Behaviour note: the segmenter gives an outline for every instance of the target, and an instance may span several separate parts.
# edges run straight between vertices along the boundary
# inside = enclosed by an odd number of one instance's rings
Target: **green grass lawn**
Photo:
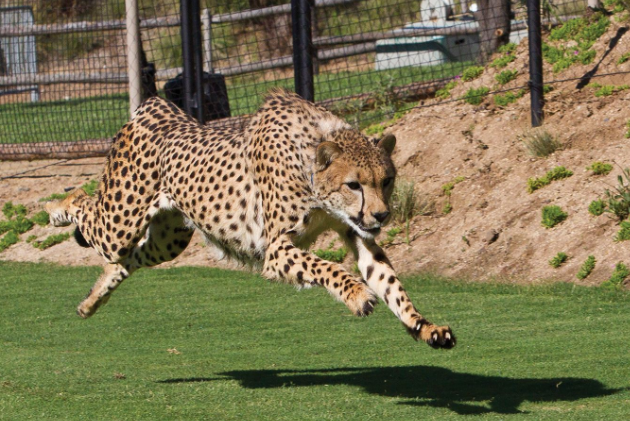
[[[411,340],[382,303],[371,317],[358,319],[321,289],[297,292],[290,286],[270,283],[253,274],[198,268],[140,271],[122,285],[107,305],[89,320],[80,320],[73,311],[98,275],[99,268],[0,263],[0,419],[189,420],[403,420],[453,419],[472,414],[477,419],[622,420],[630,414],[630,296],[625,293],[560,284],[530,287],[468,283],[424,277],[405,278],[405,285],[423,314],[435,322],[451,324],[458,337],[458,346],[450,351],[438,351]]]
[[[128,96],[124,94],[99,97],[94,97],[64,101],[33,103],[14,103],[0,105],[0,143],[22,143],[56,141],[72,141],[111,138],[128,119]],[[410,67],[381,71],[327,73],[316,76],[315,85],[316,99],[321,100],[363,93],[382,91],[389,86],[402,86],[413,82],[426,81],[454,76],[460,73],[468,63],[448,63],[443,65],[426,67]],[[232,116],[254,113],[260,105],[264,94],[273,86],[281,86],[294,90],[293,78],[264,82],[248,77],[228,78],[228,91]],[[378,115],[366,115],[366,123],[374,122],[382,116]]]

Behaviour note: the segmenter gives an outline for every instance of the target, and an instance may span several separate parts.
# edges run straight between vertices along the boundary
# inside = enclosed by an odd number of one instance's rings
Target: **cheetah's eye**
[[[385,178],[382,183],[383,188],[387,188],[393,181],[393,177],[387,177],[389,178]]]
[[[352,190],[360,190],[361,188],[361,187],[360,183],[356,182],[349,182],[345,184]]]

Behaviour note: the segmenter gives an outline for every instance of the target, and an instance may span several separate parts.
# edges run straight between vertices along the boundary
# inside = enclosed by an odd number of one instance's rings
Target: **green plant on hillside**
[[[629,119],[626,123],[626,131],[624,135],[625,138],[630,138],[630,121]]]
[[[567,254],[563,252],[560,252],[550,260],[549,263],[553,268],[558,268],[564,263],[565,263],[568,258]]]
[[[9,232],[13,232],[17,234],[21,234],[28,231],[33,227],[34,223],[26,217],[26,208],[22,205],[16,205],[14,206],[12,202],[6,202],[3,208],[3,213],[8,220],[0,221],[0,235]]]
[[[549,37],[550,42],[557,42],[562,41],[566,43],[572,41],[577,45],[569,47],[565,45],[554,46],[547,43],[543,43],[542,50],[544,59],[548,62],[553,65],[553,72],[557,73],[569,67],[575,63],[588,64],[592,63],[596,55],[596,51],[591,49],[593,43],[605,33],[610,23],[609,19],[604,14],[598,13],[591,18],[578,18],[567,21],[562,25],[552,30]]]
[[[380,242],[380,245],[383,246],[391,244],[394,240],[397,235],[402,232],[402,228],[398,227],[394,227],[386,231],[386,238]]]
[[[581,266],[580,269],[576,275],[578,279],[582,280],[589,276],[590,274],[594,269],[596,264],[596,260],[594,256],[590,254]]]
[[[556,139],[556,137],[551,134],[546,130],[542,129],[543,130],[531,130],[520,137],[526,149],[531,156],[538,157],[546,157],[559,150],[563,147],[562,143]]]
[[[0,240],[0,252],[4,251],[6,249],[12,245],[17,243],[18,241],[19,243],[19,237],[16,231],[8,231]]]
[[[318,249],[314,251],[314,254],[322,259],[332,262],[341,263],[344,261],[347,255],[348,251],[345,247],[341,247],[337,249],[334,249],[335,244],[336,240],[332,240],[327,249]]]
[[[447,215],[451,213],[453,208],[451,202],[450,204],[450,199],[447,199],[442,209],[442,213],[445,215]]]
[[[630,221],[622,221],[620,224],[620,229],[614,238],[614,241],[617,242],[630,240]]]
[[[513,54],[518,46],[514,43],[510,42],[501,46],[498,48],[498,52],[504,54]]]
[[[516,60],[516,56],[512,54],[508,54],[501,57],[494,59],[488,66],[493,67],[499,69],[506,67],[508,64]]]
[[[629,60],[630,60],[630,52],[628,52],[623,54],[622,54],[620,58],[618,59],[617,64],[621,65]]]
[[[418,212],[418,196],[416,195],[414,182],[402,179],[397,179],[390,201],[390,210],[392,213],[392,221],[405,225],[406,241],[408,245],[411,241],[410,236],[410,221]]]
[[[630,271],[626,265],[622,262],[618,262],[610,278],[602,283],[600,286],[607,289],[615,289],[617,290],[622,289],[624,283],[626,279],[630,274]]]
[[[32,216],[30,219],[35,223],[40,226],[45,226],[49,224],[49,214],[45,211],[40,211]]]
[[[25,206],[20,204],[16,205],[9,201],[10,202],[6,202],[2,209],[2,213],[8,221],[14,217],[23,217],[27,215],[27,210]]]
[[[36,249],[44,250],[58,244],[62,243],[70,238],[70,233],[63,233],[59,234],[54,234],[49,236],[42,241],[33,241],[32,243],[33,247],[38,248]]]
[[[462,72],[461,79],[464,81],[470,81],[475,79],[479,77],[483,73],[484,69],[482,66],[472,66],[467,68]]]
[[[508,70],[504,70],[495,76],[495,80],[501,85],[504,85],[510,82],[515,79],[518,75],[518,70],[514,70],[512,71]]]
[[[476,89],[472,88],[467,91],[464,96],[464,101],[472,105],[478,105],[482,103],[484,98],[487,96],[490,91],[490,89],[486,87],[481,87]]]
[[[515,93],[511,92],[508,92],[502,95],[498,94],[494,95],[494,101],[497,106],[504,107],[514,102],[519,99],[525,95],[526,91],[521,89]]]
[[[614,14],[618,14],[622,12],[630,10],[630,1],[626,0],[603,0],[602,4]]]
[[[630,89],[630,85],[622,85],[618,86],[612,85],[604,85],[596,87],[599,88],[595,91],[594,96],[599,97],[609,96],[615,93],[621,92]]]
[[[595,216],[599,216],[603,214],[605,211],[607,206],[605,201],[603,200],[598,199],[593,201],[589,204],[588,211],[591,215]]]
[[[626,168],[622,172],[617,178],[618,183],[614,190],[606,189],[604,193],[607,207],[605,211],[616,215],[620,222],[627,219],[630,214],[630,169]]]
[[[565,220],[568,216],[559,206],[553,205],[542,207],[542,224],[546,229],[552,228]]]
[[[457,81],[453,80],[453,81],[449,82],[442,88],[436,91],[436,97],[443,99],[448,99],[451,95],[451,90],[457,85]]]
[[[527,189],[530,194],[539,189],[549,184],[553,181],[562,179],[570,177],[573,175],[573,171],[568,170],[563,166],[558,166],[551,170],[546,173],[545,176],[538,178],[529,178],[527,181]]]
[[[458,184],[465,180],[465,177],[461,176],[457,176],[451,181],[442,185],[442,190],[444,195],[446,196],[450,196],[456,184]]]
[[[593,162],[590,166],[586,167],[587,170],[591,170],[592,171],[594,175],[606,175],[610,173],[614,167],[610,164],[598,161],[595,162]]]

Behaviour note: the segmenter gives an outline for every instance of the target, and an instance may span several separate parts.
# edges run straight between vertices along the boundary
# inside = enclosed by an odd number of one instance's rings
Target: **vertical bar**
[[[212,22],[210,10],[206,8],[202,13],[202,28],[203,40],[204,62],[204,71],[210,74],[214,72],[212,60]]]
[[[312,41],[311,18],[311,11],[313,7],[314,0],[291,0],[293,43],[294,76],[296,92],[305,99],[310,101],[314,101],[313,64],[313,58],[314,49]]]
[[[196,107],[196,114],[195,116],[200,124],[205,124],[204,113],[203,88],[203,68],[202,45],[201,20],[200,0],[191,0],[191,23],[192,45],[194,68],[194,100]]]
[[[129,87],[129,106],[131,116],[142,102],[142,82],[140,44],[140,38],[138,14],[138,0],[126,0],[126,32],[128,71]]]
[[[184,111],[190,115],[192,115],[192,105],[191,101],[194,90],[194,80],[193,71],[194,65],[192,52],[191,15],[191,0],[180,0],[181,27],[182,50],[183,64],[183,83],[182,102],[184,107]]]
[[[543,106],[544,102],[543,85],[543,71],[542,54],[541,33],[540,0],[527,0],[528,37],[529,43],[529,63],[530,81],[529,81],[531,105],[531,121],[532,127],[539,127],[543,121]]]

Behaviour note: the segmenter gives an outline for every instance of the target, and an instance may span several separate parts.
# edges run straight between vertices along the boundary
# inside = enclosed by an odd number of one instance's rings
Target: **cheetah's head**
[[[388,202],[393,190],[396,172],[390,157],[396,142],[394,135],[387,135],[375,143],[355,130],[343,129],[328,133],[317,148],[313,185],[315,193],[326,212],[350,226],[356,233],[365,238],[372,238],[379,233],[380,229],[389,219],[390,212]]]

